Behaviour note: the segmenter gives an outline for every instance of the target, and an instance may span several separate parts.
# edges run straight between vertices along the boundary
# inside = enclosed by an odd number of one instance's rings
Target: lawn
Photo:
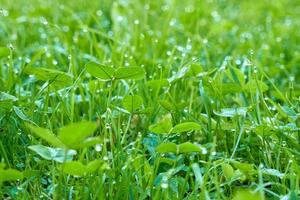
[[[160,0],[93,0],[0,0],[0,199],[158,199],[203,199],[266,200],[270,199],[287,200],[298,200],[300,196],[300,0]]]

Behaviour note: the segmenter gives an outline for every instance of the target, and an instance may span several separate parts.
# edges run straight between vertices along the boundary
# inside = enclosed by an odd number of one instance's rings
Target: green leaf
[[[96,145],[97,144],[103,143],[103,139],[99,137],[88,137],[79,144],[78,143],[78,148],[85,148]]]
[[[143,100],[140,96],[136,95],[128,95],[123,98],[122,103],[123,107],[128,111],[132,113],[134,111],[138,109],[142,106],[143,102]]]
[[[299,195],[298,197],[298,190],[297,192],[294,190],[292,190],[286,199],[291,200],[298,200]],[[284,198],[281,198],[281,200],[284,200]]]
[[[90,162],[89,162],[86,167],[86,171],[89,173],[93,173],[94,172],[98,169],[101,168],[102,164],[103,166],[103,162],[99,160],[95,160]]]
[[[175,143],[167,142],[168,143],[163,143],[159,145],[156,147],[156,151],[159,153],[177,153],[177,145]]]
[[[0,47],[0,59],[6,57],[8,57],[10,54],[10,49],[7,47]]]
[[[195,177],[195,189],[196,189],[201,186],[203,182],[203,178],[201,170],[198,163],[194,163],[193,162],[192,167]]]
[[[236,190],[235,196],[234,194],[233,200],[262,200],[265,198],[262,198],[258,192],[254,192],[250,190],[241,189],[237,191]]]
[[[40,127],[34,126],[30,124],[27,123],[26,125],[31,131],[32,132],[37,136],[44,140],[50,144],[57,147],[64,147],[64,145],[52,132],[47,129],[42,128]]]
[[[74,155],[76,155],[76,151],[72,150],[68,150],[60,148],[52,148],[41,145],[32,145],[28,147],[28,148],[35,152],[43,158],[47,160],[52,160],[56,161],[60,163],[63,163],[64,161],[68,161],[72,160]]]
[[[225,71],[227,72],[225,72],[229,79],[236,83],[240,83],[238,84],[243,85],[245,81],[244,73],[240,70],[241,69],[230,67],[232,68],[229,68]]]
[[[212,107],[210,98],[207,95],[203,85],[203,81],[201,78],[199,85],[199,90],[202,102],[203,102],[205,110],[207,114],[208,124],[208,126],[211,126],[212,120],[211,121],[212,116],[211,118],[212,112],[211,114],[212,108],[210,107]]]
[[[229,164],[223,163],[222,166],[222,170],[224,175],[226,179],[227,180],[231,180],[235,175],[233,167]]]
[[[189,142],[186,142],[179,145],[177,145],[174,143],[170,142],[166,142],[161,144],[156,147],[156,151],[159,153],[177,153],[175,154],[182,153],[199,152],[200,152],[203,150],[198,146]]]
[[[0,108],[11,109],[13,105],[13,101],[14,102],[18,100],[18,98],[14,96],[4,92],[0,92]]]
[[[84,176],[86,172],[87,172],[86,167],[85,165],[78,161],[72,161],[64,163],[63,168],[63,172],[71,175],[78,176]]]
[[[201,65],[196,63],[192,63],[189,70],[188,74],[192,76],[196,76],[201,73],[204,72],[203,67]]]
[[[169,85],[169,83],[167,79],[160,79],[156,80],[151,80],[147,82],[147,86],[153,90],[155,92],[156,92],[163,87],[168,87]]]
[[[24,71],[26,74],[33,75],[37,78],[36,79],[43,81],[50,81],[52,85],[57,86],[67,86],[72,85],[73,81],[73,76],[67,73],[60,71],[52,69],[45,68],[39,67],[40,68],[34,67],[26,67]]]
[[[78,148],[80,143],[82,143],[85,138],[90,135],[95,131],[97,127],[96,123],[83,121],[83,122],[74,123],[64,127],[60,129],[59,136],[58,136],[61,141],[68,147],[71,148]]]
[[[95,160],[90,162],[86,165],[85,165],[78,161],[70,161],[63,164],[62,168],[63,172],[71,175],[78,176],[84,176],[90,173],[92,173],[98,170],[104,170],[109,168],[109,166],[107,164],[100,160]]]
[[[145,76],[145,70],[143,68],[139,67],[120,67],[122,68],[118,68],[115,73],[115,77],[116,79],[131,80],[139,80],[144,78]]]
[[[201,126],[198,124],[194,122],[183,122],[185,123],[181,123],[172,128],[171,133],[179,133],[193,131],[197,130],[201,130]]]
[[[0,101],[6,101],[4,102],[9,101],[10,101],[14,102],[18,100],[18,98],[14,96],[4,92],[0,92]]]
[[[32,55],[31,54],[30,61],[26,66],[26,67],[30,67],[39,59],[41,59],[42,55],[43,55],[47,52],[47,48],[45,47],[43,47],[38,50]]]
[[[235,168],[239,169],[242,173],[246,175],[252,173],[256,171],[254,168],[253,164],[243,163],[236,161],[231,161],[231,162]]]
[[[203,150],[198,146],[189,142],[184,142],[186,143],[183,143],[179,145],[178,144],[179,153],[185,153],[196,152],[200,152]]]
[[[172,111],[176,110],[176,106],[173,105],[173,104],[166,100],[161,100],[160,99],[159,104],[168,111]]]
[[[69,149],[69,150],[61,148],[52,148],[48,147],[51,152],[52,158],[55,162],[56,161],[60,163],[63,163],[65,161],[71,161],[73,158],[77,153],[75,150]]]
[[[294,109],[285,105],[283,106],[281,106],[283,112],[289,117],[294,120],[296,120],[298,117],[297,113],[293,110]]]
[[[270,169],[264,168],[263,170],[262,168],[262,173],[265,174],[278,177],[279,178],[283,178],[285,174],[280,172],[281,171],[279,171],[275,169]]]
[[[256,125],[254,129],[256,134],[258,134],[264,137],[267,136],[269,136],[273,134],[275,130],[275,128],[267,124],[259,124],[261,125]]]
[[[221,90],[222,94],[235,93],[239,93],[243,91],[243,90],[242,86],[239,85],[235,83],[222,83],[221,86]]]
[[[163,117],[158,123],[154,124],[149,127],[149,130],[154,133],[159,134],[169,133],[172,128],[172,123],[170,115],[167,115]]]
[[[23,113],[23,112],[19,107],[13,106],[14,111],[18,117],[25,121],[27,121],[31,122],[30,118]]]
[[[0,185],[1,183],[1,182],[10,181],[18,180],[19,179],[23,179],[23,173],[17,170],[9,168],[10,169],[6,169],[0,168]]]
[[[173,160],[173,159],[165,157],[161,157],[160,159],[160,163],[164,163],[169,165],[172,166],[173,166],[176,161]]]
[[[115,69],[109,66],[104,65],[95,63],[93,62],[91,62],[86,64],[86,68],[87,72],[91,74],[91,75],[104,80],[109,80],[113,78],[114,77]]]
[[[173,82],[174,81],[182,78],[189,72],[189,68],[187,66],[183,66],[185,67],[180,68],[178,72],[173,75],[173,76],[168,79],[169,82]]]
[[[251,92],[249,93],[256,93],[256,90],[259,88],[261,92],[264,92],[268,90],[269,88],[265,83],[259,80],[251,80],[246,84],[245,88]]]
[[[31,150],[35,152],[43,158],[47,160],[53,160],[52,153],[51,155],[51,151],[48,147],[41,145],[30,145],[32,146],[27,147]]]

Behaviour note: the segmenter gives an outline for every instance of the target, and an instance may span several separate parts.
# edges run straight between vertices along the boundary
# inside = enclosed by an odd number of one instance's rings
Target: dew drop
[[[102,16],[103,14],[102,10],[97,10],[96,13],[97,16]]]
[[[102,151],[102,145],[101,144],[97,144],[95,147],[95,150],[98,152]]]

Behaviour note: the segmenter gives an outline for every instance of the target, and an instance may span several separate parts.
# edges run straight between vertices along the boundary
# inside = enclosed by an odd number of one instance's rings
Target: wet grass
[[[105,1],[80,1],[2,0],[0,7],[0,197],[4,199],[237,199],[299,199],[300,155],[299,103],[300,87],[300,3],[294,0],[256,1],[221,0],[215,1],[190,0],[184,1]]]

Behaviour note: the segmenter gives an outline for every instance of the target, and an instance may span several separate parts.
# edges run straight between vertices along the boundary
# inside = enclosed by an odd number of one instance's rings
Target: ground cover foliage
[[[300,86],[300,2],[292,0],[257,0],[253,1],[223,0],[149,1],[145,0],[85,1],[0,0],[0,199],[218,199],[253,200],[270,199],[299,200],[300,156],[299,102]]]

